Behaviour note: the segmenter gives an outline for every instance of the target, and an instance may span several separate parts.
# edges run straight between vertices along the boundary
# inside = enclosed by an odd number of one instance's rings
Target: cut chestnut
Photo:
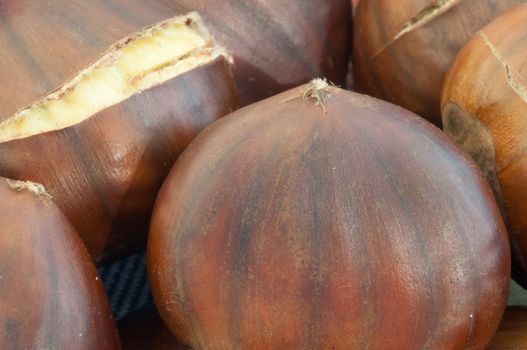
[[[480,29],[503,12],[525,2],[524,0],[486,0],[472,1],[450,0],[370,0],[359,2],[354,20],[354,42],[353,57],[355,86],[360,91],[389,101],[409,109],[439,126],[441,125],[440,102],[441,89],[444,78],[456,55],[465,43]]]
[[[86,249],[74,229],[64,215],[56,206],[42,185],[28,182],[17,181],[0,178],[0,343],[2,349],[70,349],[89,350],[121,349],[114,320],[100,278]]]
[[[103,50],[118,40],[143,27],[170,17],[196,11],[204,17],[205,22],[220,44],[234,56],[235,62],[234,72],[241,97],[241,102],[245,105],[301,84],[322,75],[341,85],[345,83],[349,51],[350,19],[351,15],[350,0],[243,0],[117,0],[91,1],[79,0],[5,0],[0,2],[0,50],[2,57],[0,68],[0,84],[3,88],[0,97],[0,118],[16,111],[2,112],[4,105],[17,109],[31,103],[37,97],[58,86],[96,59]]]
[[[328,85],[324,80],[318,80],[239,110],[211,125],[193,141],[173,167],[156,201],[150,231],[148,251],[149,274],[156,304],[168,328],[184,343],[195,349],[448,349],[484,348],[495,332],[506,303],[510,269],[510,254],[505,228],[489,186],[475,164],[433,125],[394,105]]]
[[[95,62],[59,88],[11,115],[2,115],[0,126],[0,175],[43,183],[82,237],[96,261],[128,253],[145,240],[149,217],[157,192],[175,159],[197,133],[210,123],[238,107],[235,88],[228,65],[231,58],[213,40],[196,13],[186,15],[169,19],[140,31],[114,44]],[[2,106],[0,114],[11,110],[10,106]]]
[[[527,89],[523,79],[527,72],[526,60],[527,48],[527,4],[514,9],[499,17],[477,33],[459,54],[445,81],[442,97],[442,116],[445,131],[474,158],[488,178],[504,214],[507,218],[515,261],[513,276],[522,286],[527,287],[527,191],[525,185],[527,178],[527,125],[525,117],[527,110]]]

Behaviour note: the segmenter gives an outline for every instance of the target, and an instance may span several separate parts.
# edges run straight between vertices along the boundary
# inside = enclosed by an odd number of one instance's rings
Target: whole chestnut
[[[237,107],[235,87],[228,64],[231,59],[213,40],[196,13],[169,19],[136,32],[112,45],[98,60],[83,69],[60,87],[33,101],[42,82],[47,88],[51,86],[42,75],[53,74],[63,61],[62,54],[75,62],[66,66],[78,68],[79,63],[88,60],[83,55],[77,62],[75,54],[62,50],[62,42],[51,41],[45,48],[46,55],[41,56],[40,47],[31,47],[31,55],[22,58],[26,48],[24,40],[5,42],[5,36],[0,35],[0,48],[12,48],[4,51],[4,61],[0,69],[0,80],[6,88],[0,102],[0,175],[43,183],[83,239],[94,259],[99,262],[127,254],[145,242],[150,214],[158,190],[175,159],[197,133],[209,124]],[[0,32],[9,33],[15,28],[27,29],[21,20],[35,17],[40,2],[33,2],[31,6],[19,10],[13,21],[0,21]],[[103,28],[81,27],[99,43],[115,36]],[[63,11],[69,14],[52,25],[61,26],[80,11],[68,13],[70,5],[65,5]],[[33,31],[39,30],[40,22],[52,23],[54,16],[31,23]],[[21,73],[37,56],[40,61],[30,67],[29,77]],[[87,49],[83,45],[79,53],[100,51],[99,44]],[[0,9],[18,6],[8,1],[0,3]],[[60,58],[47,61],[50,51]],[[27,90],[18,90],[18,84],[29,84]],[[30,101],[27,107],[16,110],[25,101]],[[86,17],[101,15],[97,10]],[[42,37],[53,29],[44,28]],[[23,36],[29,32],[23,30],[16,35]],[[105,14],[98,21],[107,20]],[[10,60],[21,60],[19,65]]]
[[[527,309],[524,307],[512,307],[507,307],[507,308],[496,333],[486,350],[527,350]]]
[[[508,224],[514,261],[513,277],[526,288],[527,286],[527,191],[524,185],[527,180],[527,124],[524,117],[527,112],[527,89],[522,77],[527,74],[526,58],[527,50],[527,5],[522,5],[504,14],[479,31],[469,43],[462,49],[445,79],[441,102],[443,123],[445,132],[472,156],[484,172],[492,187]]]
[[[190,349],[180,344],[167,328],[160,317],[155,305],[147,308],[136,311],[128,315],[119,321],[119,332],[124,350],[188,350]]]
[[[236,111],[208,127],[190,145],[172,168],[157,198],[151,224],[148,248],[149,275],[157,307],[168,328],[184,343],[195,349],[482,349],[496,330],[506,303],[510,269],[506,231],[492,193],[480,171],[446,136],[421,118],[388,103],[340,89],[318,80]]]
[[[359,91],[384,99],[406,108],[427,119],[438,126],[441,126],[440,99],[442,84],[445,76],[457,53],[472,35],[497,16],[507,10],[525,2],[524,0],[488,0],[472,1],[450,0],[368,0],[359,2],[354,20],[354,46],[353,51],[355,84]]]
[[[90,350],[121,349],[115,323],[100,278],[86,249],[72,226],[55,204],[42,185],[28,182],[17,181],[0,178],[0,296],[0,343],[2,349],[67,349]]]

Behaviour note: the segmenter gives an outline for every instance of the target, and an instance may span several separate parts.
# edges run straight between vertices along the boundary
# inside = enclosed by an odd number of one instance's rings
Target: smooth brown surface
[[[243,105],[270,96],[319,76],[324,76],[337,84],[344,84],[347,66],[350,7],[349,0],[312,0],[308,1],[256,0],[243,1],[235,0],[95,0],[52,0],[46,1],[24,0],[5,0],[0,2],[0,50],[3,54],[0,69],[0,85],[5,88],[0,96],[0,119],[31,103],[38,97],[59,86],[83,68],[97,59],[108,46],[141,28],[173,16],[196,10],[204,17],[205,23],[223,46],[234,56],[236,62],[235,73]]]
[[[300,87],[240,110],[211,125],[192,142],[171,171],[156,201],[151,228],[148,252],[149,274],[156,303],[170,331],[195,349],[483,349],[495,331],[506,303],[510,269],[507,235],[491,191],[477,167],[438,130],[416,116],[390,104],[336,88],[330,88],[323,107],[311,97],[301,98],[305,87]]]
[[[429,120],[439,126],[441,125],[440,98],[442,83],[448,70],[462,46],[480,29],[497,16],[507,10],[525,2],[525,0],[405,0],[369,0],[360,2],[355,16],[354,43],[353,51],[356,87],[362,92],[384,99],[406,108]],[[415,23],[416,27],[398,38],[395,37],[407,23]],[[439,11],[428,16],[425,14],[436,5]],[[442,2],[447,5],[439,6]]]
[[[508,307],[501,321],[497,332],[494,336],[491,342],[487,348],[487,350],[527,350],[527,309],[520,307]]]
[[[135,246],[145,242],[151,212],[157,192],[174,161],[195,135],[213,121],[235,109],[237,105],[234,84],[224,60],[220,58],[214,62],[196,69],[104,110],[80,124],[61,130],[12,141],[0,143],[0,174],[11,178],[28,180],[43,183],[82,237],[95,260],[100,261],[131,253]]]
[[[119,332],[123,346],[123,350],[188,350],[190,349],[178,343],[175,337],[169,331],[161,319],[156,308],[154,306],[132,313],[119,321]]]
[[[501,16],[480,31],[461,51],[446,79],[442,97],[443,122],[445,131],[471,155],[485,172],[507,217],[516,260],[519,272],[514,276],[523,286],[527,286],[527,193],[525,185],[527,181],[527,120],[525,116],[527,112],[527,89],[523,79],[527,72],[527,5],[523,5]]]
[[[41,349],[80,349],[90,350],[121,349],[114,320],[99,276],[87,251],[71,225],[49,197],[42,193],[38,195],[30,191],[12,186],[4,178],[0,178],[0,348],[8,350]]]

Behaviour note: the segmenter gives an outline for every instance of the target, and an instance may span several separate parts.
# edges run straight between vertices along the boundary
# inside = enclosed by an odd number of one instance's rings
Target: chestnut
[[[359,2],[355,18],[353,58],[356,88],[360,91],[384,99],[411,110],[435,124],[441,127],[440,98],[442,84],[445,76],[457,53],[472,35],[497,16],[507,10],[525,2],[524,0],[489,0],[471,1],[449,0],[369,0]]]
[[[461,51],[457,57],[445,80],[441,101],[444,130],[452,139],[467,151],[483,170],[493,189],[508,224],[513,255],[515,260],[513,276],[523,286],[527,288],[527,192],[524,184],[527,180],[527,152],[527,125],[524,117],[527,112],[527,89],[522,77],[527,74],[526,60],[527,48],[527,5],[522,5],[504,14],[479,31]]]
[[[476,165],[439,130],[415,115],[389,103],[334,87],[320,78],[312,82],[234,112],[209,126],[192,142],[173,167],[158,196],[153,213],[148,244],[148,271],[157,307],[169,330],[192,349],[449,349],[483,348],[491,339],[505,307],[510,274],[510,252],[504,224],[488,184]]]
[[[527,349],[527,308],[515,306],[507,307],[507,308],[499,326],[498,330],[486,350],[523,350]]]
[[[27,107],[16,111],[15,107],[30,96],[35,97],[36,87],[22,94],[9,82],[6,96],[2,96],[2,102],[20,93],[11,103],[0,104],[0,175],[17,179],[26,179],[44,184],[83,239],[94,259],[99,262],[130,253],[137,246],[146,241],[149,218],[157,192],[176,158],[197,133],[210,123],[235,109],[237,105],[235,86],[229,68],[231,57],[215,43],[196,12],[169,19],[141,30],[115,43],[94,63],[86,67],[57,89],[30,103]],[[20,59],[24,42],[17,43],[19,50],[6,51],[8,62],[1,67],[0,80],[17,80],[20,64],[13,73],[3,74],[9,68],[11,59]],[[46,73],[53,73],[52,66],[58,65],[60,61],[47,62],[42,57],[46,64],[33,66],[34,70],[46,69]],[[7,31],[11,22],[1,21],[0,28]],[[11,6],[11,2],[1,2],[0,6]],[[32,60],[34,56],[28,56],[24,62]]]
[[[154,305],[134,312],[128,315],[119,321],[119,332],[124,350],[188,350],[190,349],[180,344],[167,328],[160,317],[158,312]]]
[[[0,296],[0,343],[2,349],[66,349],[91,350],[120,349],[120,344],[115,323],[100,278],[86,249],[72,226],[55,204],[43,186],[39,184],[0,178]]]
[[[179,11],[197,11],[211,27],[215,37],[234,57],[234,73],[240,97],[240,104],[244,106],[307,82],[318,76],[325,76],[337,84],[342,85],[346,83],[346,75],[349,52],[351,17],[350,0],[243,0],[215,0],[212,7],[210,0],[172,0],[170,5]]]

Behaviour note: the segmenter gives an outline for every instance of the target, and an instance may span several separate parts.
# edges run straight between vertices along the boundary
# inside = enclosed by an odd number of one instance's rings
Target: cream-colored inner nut
[[[104,109],[117,104],[133,95],[160,84],[192,69],[210,62],[222,55],[232,64],[232,59],[221,47],[217,46],[212,37],[206,29],[197,13],[190,13],[184,16],[175,17],[140,31],[116,43],[97,61],[61,87],[0,123],[0,142],[24,138],[43,133],[62,129],[75,125],[89,118]]]

